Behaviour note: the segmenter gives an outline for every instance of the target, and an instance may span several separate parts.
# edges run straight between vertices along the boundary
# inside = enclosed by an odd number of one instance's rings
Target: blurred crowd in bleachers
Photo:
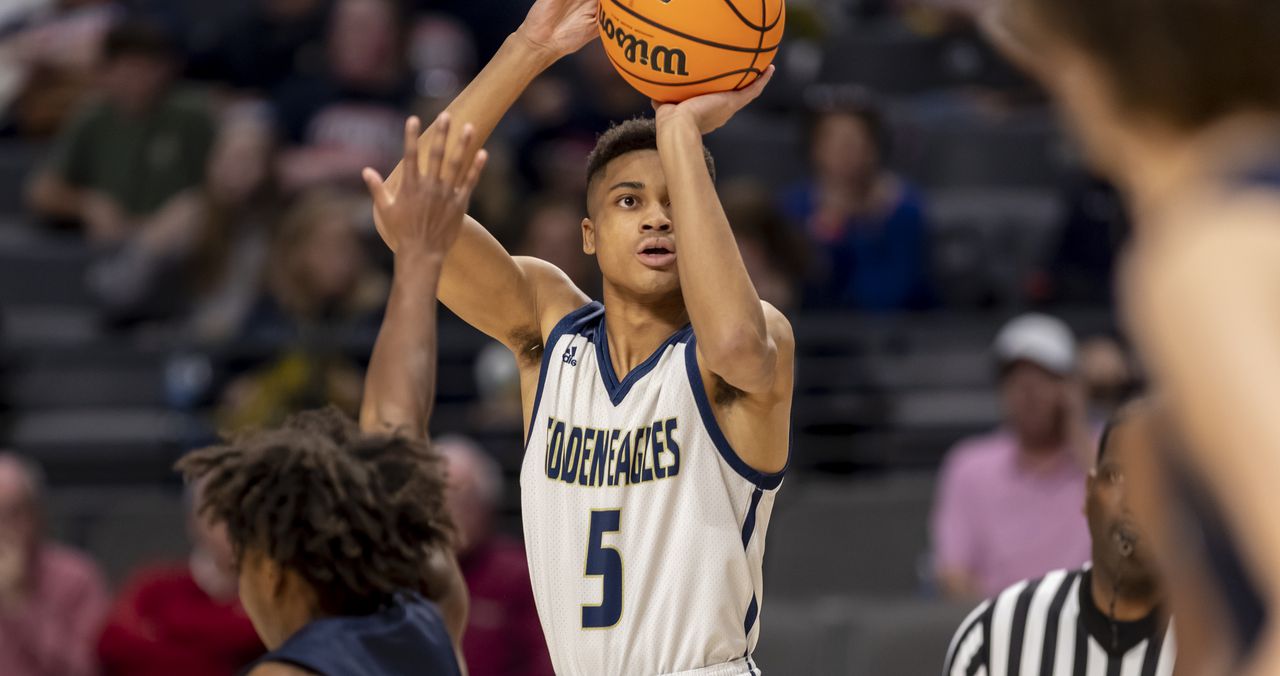
[[[527,3],[492,0],[9,0],[0,7],[0,441],[40,464],[47,531],[90,551],[118,590],[141,563],[186,559],[186,531],[197,545],[190,562],[133,575],[222,609],[205,527],[187,523],[172,463],[183,451],[228,431],[277,422],[291,411],[331,403],[354,412],[387,289],[390,259],[377,238],[358,172],[366,165],[387,173],[398,158],[405,115],[435,116],[521,22]],[[932,562],[929,530],[936,473],[955,442],[981,432],[1019,453],[1018,415],[1034,419],[1029,434],[1051,451],[1065,444],[1053,419],[1068,397],[1082,396],[1091,430],[1139,379],[1111,322],[1111,267],[1129,226],[1115,191],[1083,170],[1041,94],[982,41],[967,0],[790,0],[778,75],[760,100],[707,141],[717,160],[722,198],[761,296],[787,311],[798,329],[798,369],[792,468],[771,533],[762,663],[823,665],[777,673],[921,673],[875,662],[876,649],[893,641],[865,633],[835,656],[815,632],[769,640],[798,618],[850,636],[865,609],[838,599],[990,593],[996,574],[985,568],[950,577],[975,543],[948,542],[946,566]],[[510,251],[551,260],[592,296],[599,291],[598,270],[580,246],[586,153],[609,123],[650,111],[593,44],[535,81],[488,144],[492,156],[471,210]],[[519,469],[521,418],[516,366],[505,351],[447,315],[441,326],[439,402],[433,432],[469,435],[508,480]],[[1012,394],[990,346],[1003,320],[1030,308],[1063,317],[1083,342],[1071,368]],[[490,644],[532,621],[519,593],[499,586],[514,567],[506,541],[471,563],[498,588],[485,599]],[[519,534],[516,490],[482,479],[493,533]],[[155,625],[187,612],[165,604],[151,620],[126,607],[128,641],[166,641]],[[1062,465],[1054,517],[1082,490],[1081,465]],[[233,639],[216,647],[241,661],[256,648],[236,624],[216,630]],[[906,627],[940,626],[937,613],[901,607]],[[109,633],[98,647],[108,673],[146,673],[136,666],[110,668]],[[951,481],[947,501],[989,489]],[[117,603],[146,605],[133,582]],[[509,669],[496,662],[472,673],[545,673]],[[1014,476],[1008,495],[1037,495]],[[969,517],[1009,507],[968,505]],[[952,525],[951,531],[985,532],[982,525]],[[832,552],[833,532],[849,534]]]

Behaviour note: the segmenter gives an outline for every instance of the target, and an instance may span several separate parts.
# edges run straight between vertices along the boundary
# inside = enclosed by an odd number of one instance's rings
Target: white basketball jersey
[[[681,673],[724,676],[757,673],[749,658],[759,635],[765,534],[781,476],[755,472],[736,455],[716,423],[699,372],[691,327],[675,333],[646,361],[620,381],[614,372],[605,335],[605,309],[595,302],[566,315],[547,340],[521,476],[523,519],[530,573],[540,619],[557,674],[573,676],[646,676]]]

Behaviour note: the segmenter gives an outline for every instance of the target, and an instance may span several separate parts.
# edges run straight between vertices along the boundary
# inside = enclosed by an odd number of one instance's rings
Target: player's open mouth
[[[642,263],[651,268],[665,268],[673,264],[676,259],[676,252],[674,242],[671,238],[666,237],[647,238],[638,245],[636,254]]]

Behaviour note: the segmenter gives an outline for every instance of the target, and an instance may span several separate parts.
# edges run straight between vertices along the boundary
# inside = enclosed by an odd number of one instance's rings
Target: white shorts
[[[761,676],[761,672],[749,657],[744,657],[734,661],[690,670],[660,675],[663,676]]]

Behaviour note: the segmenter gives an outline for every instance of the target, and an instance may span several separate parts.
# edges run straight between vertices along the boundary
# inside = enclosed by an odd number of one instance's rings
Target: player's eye
[[[634,196],[628,195],[620,197],[617,201],[617,205],[625,209],[631,209],[638,205],[638,201]]]

